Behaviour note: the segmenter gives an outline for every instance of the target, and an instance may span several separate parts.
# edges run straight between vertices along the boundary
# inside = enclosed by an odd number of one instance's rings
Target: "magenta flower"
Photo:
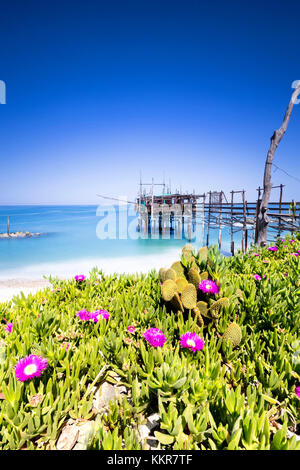
[[[75,315],[79,317],[81,321],[87,321],[91,319],[92,318],[92,314],[88,311],[85,309],[83,309],[79,311]]]
[[[298,255],[299,257],[299,253],[290,253],[290,255],[293,255],[297,257]]]
[[[261,280],[261,276],[257,274],[256,274],[252,276],[254,277],[254,278],[259,281]]]
[[[294,243],[296,241],[292,239],[291,238],[290,243]]]
[[[136,329],[134,325],[131,325],[127,327],[127,332],[131,333],[135,333]]]
[[[195,352],[203,349],[204,345],[204,340],[200,336],[196,334],[191,332],[188,332],[180,336],[180,344],[182,347],[190,349],[193,352]]]
[[[82,282],[81,281],[85,280],[85,276],[83,275],[76,275],[75,277],[74,275],[74,279],[78,282]]]
[[[296,386],[295,388],[295,392],[298,398],[300,399],[300,386]]]
[[[253,253],[253,256],[257,256],[256,257],[260,255],[257,253]]]
[[[219,289],[217,285],[214,281],[210,280],[202,280],[199,284],[199,288],[202,292],[211,294],[215,294],[219,292]]]
[[[146,330],[143,335],[145,339],[145,340],[149,342],[151,346],[158,347],[159,347],[163,346],[166,341],[166,338],[162,331],[156,328],[151,328],[147,330]]]
[[[13,323],[7,323],[5,329],[4,327],[5,331],[7,331],[9,333],[11,333],[13,327]]]
[[[66,351],[69,349],[70,345],[71,344],[67,343],[63,342],[61,346],[64,347],[65,347]]]
[[[34,355],[29,356],[19,360],[15,367],[15,374],[18,380],[22,382],[32,379],[33,377],[37,377],[41,375],[44,370],[48,367],[48,361],[42,357]]]
[[[100,319],[100,318],[104,320],[108,320],[110,316],[110,314],[105,310],[96,310],[95,312],[91,313],[91,318],[96,324]]]
[[[288,273],[284,273],[284,274],[287,278],[288,274]]]
[[[268,247],[268,250],[271,251],[277,251],[278,249],[278,247],[276,246],[272,246]]]

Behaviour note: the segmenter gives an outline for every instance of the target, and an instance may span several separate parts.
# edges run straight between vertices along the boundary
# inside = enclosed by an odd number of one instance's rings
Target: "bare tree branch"
[[[271,176],[272,163],[278,146],[287,129],[292,111],[295,104],[300,93],[300,81],[299,81],[292,95],[283,120],[282,126],[277,130],[275,130],[271,138],[271,143],[269,148],[265,165],[263,188],[263,194],[258,217],[258,221],[257,244],[260,246],[265,246],[267,239],[267,228],[269,223],[269,219],[267,212],[271,191],[272,187]]]

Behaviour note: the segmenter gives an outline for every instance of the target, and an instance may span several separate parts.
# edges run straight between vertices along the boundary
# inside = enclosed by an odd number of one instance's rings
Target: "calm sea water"
[[[152,267],[167,265],[170,259],[176,260],[178,253],[187,240],[164,239],[119,239],[117,234],[117,239],[99,239],[96,232],[98,224],[103,217],[97,215],[97,206],[0,206],[0,232],[6,232],[7,215],[10,217],[10,232],[19,231],[40,232],[42,236],[23,239],[0,239],[0,277],[28,277],[35,278],[44,275],[53,275],[68,276],[74,273],[88,272],[94,265],[107,271],[125,272],[146,271]],[[229,232],[224,231],[222,237],[222,249],[226,252],[230,252],[230,243]],[[210,243],[217,243],[218,237],[218,230],[211,230]],[[240,243],[241,232],[235,235],[237,247]],[[203,245],[203,237],[194,244],[198,248]],[[116,213],[117,221],[120,212],[117,208]]]

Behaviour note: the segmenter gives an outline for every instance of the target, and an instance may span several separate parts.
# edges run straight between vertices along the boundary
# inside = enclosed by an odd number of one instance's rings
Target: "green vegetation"
[[[54,449],[64,424],[71,418],[82,422],[93,421],[94,425],[88,446],[93,449],[146,449],[147,442],[140,439],[138,428],[152,413],[159,413],[159,425],[152,433],[162,449],[263,449],[300,449],[299,434],[299,400],[294,388],[300,384],[300,343],[298,338],[300,305],[299,257],[291,254],[300,251],[300,236],[296,235],[293,243],[288,236],[284,242],[278,240],[276,252],[263,248],[254,255],[253,251],[225,259],[215,247],[195,253],[190,245],[184,247],[181,260],[174,260],[172,267],[145,275],[106,275],[94,268],[89,278],[81,282],[50,279],[53,287],[37,294],[15,298],[13,303],[0,304],[0,449]],[[48,367],[40,376],[24,382],[17,381],[14,370],[17,361],[31,353],[48,359]],[[93,388],[104,382],[117,383],[128,391],[111,404],[107,413],[97,412],[93,405]],[[194,352],[179,345],[180,336],[188,332],[196,333],[204,339],[204,349]],[[152,347],[142,336],[151,327],[160,329],[168,339],[163,347]],[[81,321],[75,314],[84,308],[90,311],[105,309],[111,314],[109,320]],[[213,280],[219,287],[218,293],[211,295],[200,291],[197,284],[204,279]],[[12,322],[12,332],[5,331],[6,324]]]

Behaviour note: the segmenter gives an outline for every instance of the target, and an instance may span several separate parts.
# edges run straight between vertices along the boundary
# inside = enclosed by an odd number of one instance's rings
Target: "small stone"
[[[154,428],[158,427],[160,419],[160,415],[157,413],[155,413],[149,416],[148,415],[147,421],[147,425],[151,432]]]
[[[108,407],[110,401],[115,401],[117,397],[115,387],[107,382],[104,382],[97,392],[96,393],[93,403],[94,408],[95,408],[99,411],[101,411]]]
[[[138,430],[141,438],[141,440],[147,439],[148,435],[149,437],[150,431],[150,430],[147,425],[142,424],[138,426]]]
[[[74,425],[66,425],[63,429],[61,434],[57,442],[56,447],[57,450],[71,450],[74,446],[76,444],[79,433],[79,430],[76,425],[72,424]]]

